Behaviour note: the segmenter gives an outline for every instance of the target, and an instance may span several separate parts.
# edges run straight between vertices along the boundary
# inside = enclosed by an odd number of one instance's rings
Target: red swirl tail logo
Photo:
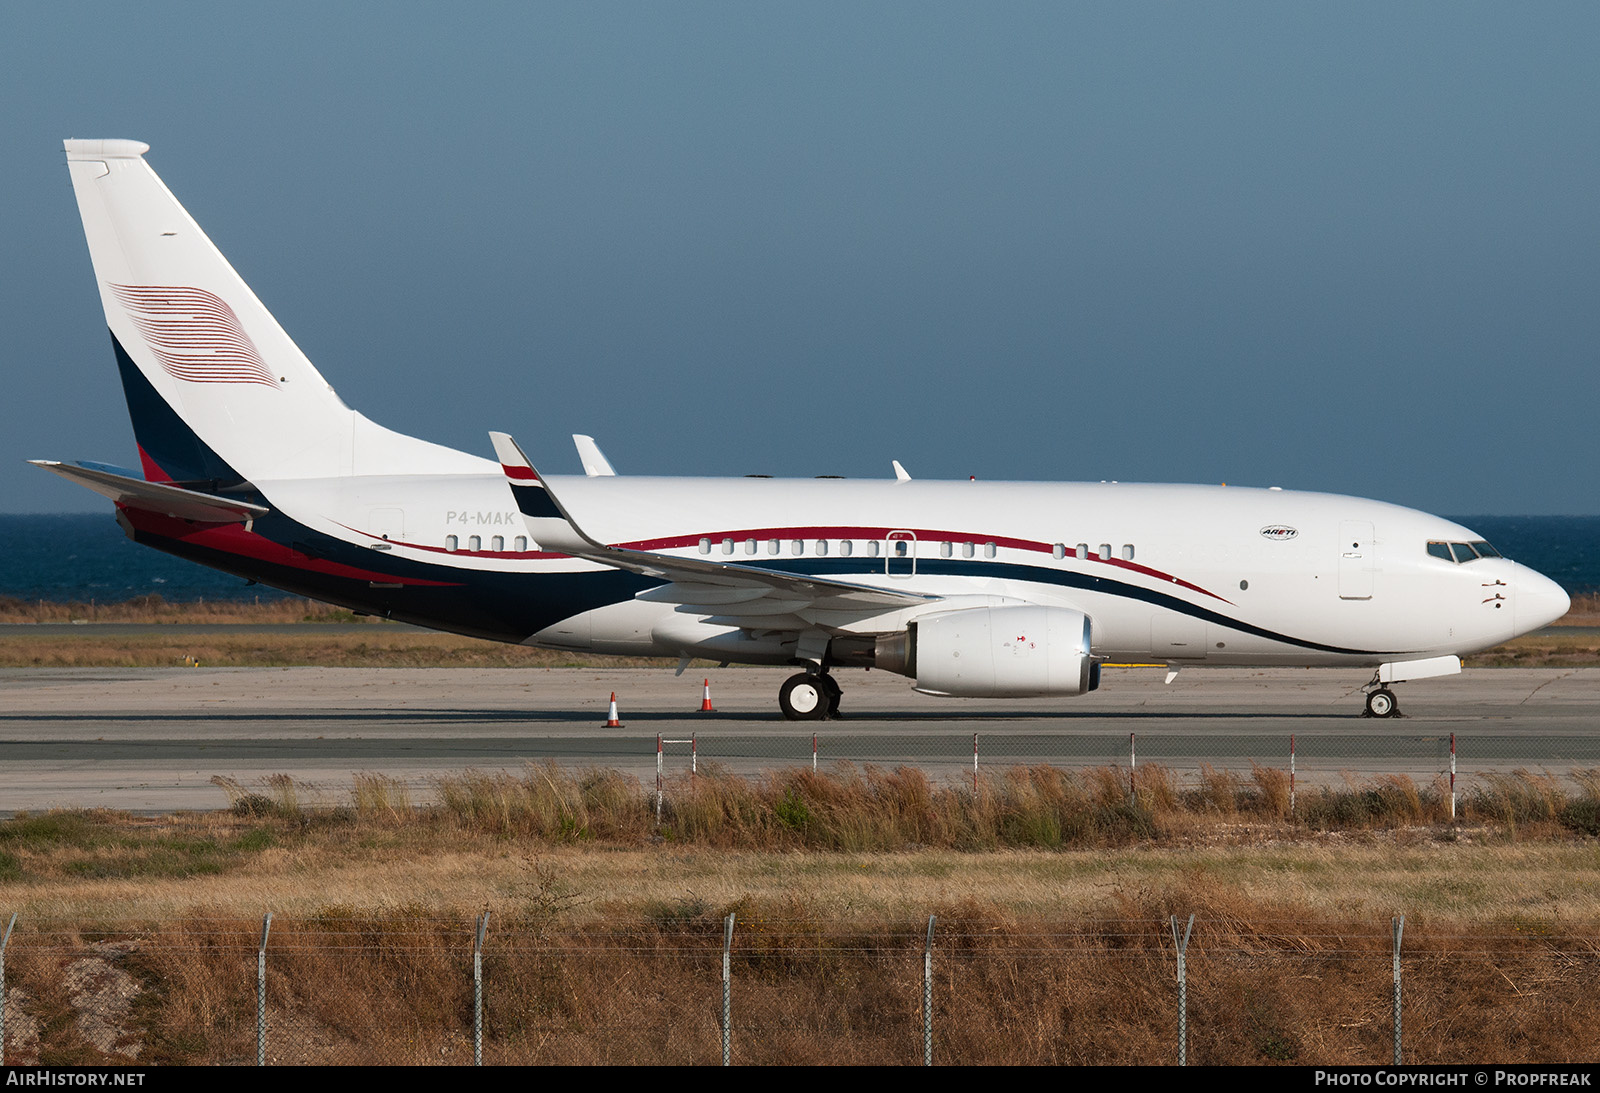
[[[277,388],[278,382],[228,304],[210,292],[193,287],[112,285],[111,289],[125,309],[165,371],[176,379],[200,383],[255,383]]]

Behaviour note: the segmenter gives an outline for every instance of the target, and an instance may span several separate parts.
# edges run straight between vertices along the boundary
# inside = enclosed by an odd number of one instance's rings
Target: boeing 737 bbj
[[[571,650],[797,666],[777,696],[787,718],[823,718],[838,712],[837,668],[874,667],[912,677],[919,692],[955,696],[1073,696],[1095,689],[1105,660],[1191,665],[1371,667],[1366,713],[1395,714],[1394,682],[1459,672],[1461,655],[1496,645],[1562,616],[1569,599],[1554,582],[1503,557],[1467,527],[1391,504],[1334,495],[1236,487],[912,480],[896,463],[894,480],[701,479],[618,476],[589,437],[577,437],[584,477],[540,475],[507,434],[491,434],[497,462],[389,431],[346,406],[145,162],[146,145],[128,140],[67,140],[67,159],[137,443],[143,473],[94,463],[39,463],[114,500],[120,524],[135,541],[260,582],[371,614],[489,639]]]

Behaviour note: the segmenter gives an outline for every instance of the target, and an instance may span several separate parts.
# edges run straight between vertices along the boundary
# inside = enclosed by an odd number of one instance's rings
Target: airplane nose
[[[1519,564],[1516,569],[1514,592],[1515,629],[1519,635],[1548,625],[1566,614],[1570,607],[1570,599],[1566,592],[1554,581],[1537,572]]]

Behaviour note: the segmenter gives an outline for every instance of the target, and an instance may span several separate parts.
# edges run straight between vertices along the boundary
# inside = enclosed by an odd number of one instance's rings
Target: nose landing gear
[[[1364,716],[1379,718],[1384,718],[1400,716],[1398,702],[1394,692],[1385,687],[1380,686],[1376,689],[1369,691],[1366,696]]]

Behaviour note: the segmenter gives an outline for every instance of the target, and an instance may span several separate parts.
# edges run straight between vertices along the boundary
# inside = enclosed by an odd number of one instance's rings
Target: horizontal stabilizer
[[[124,506],[205,523],[247,523],[270,512],[269,508],[251,503],[126,476],[97,468],[33,459],[32,464],[75,482]]]

